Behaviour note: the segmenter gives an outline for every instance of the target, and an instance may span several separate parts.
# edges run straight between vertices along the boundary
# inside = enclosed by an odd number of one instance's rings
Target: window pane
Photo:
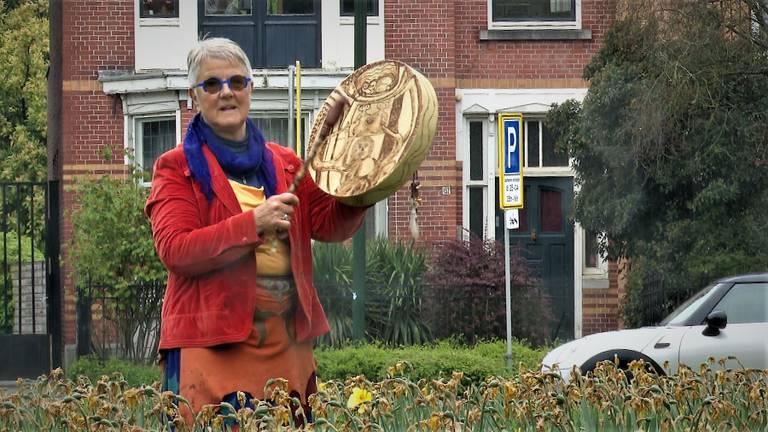
[[[585,262],[584,263],[585,267],[589,267],[594,268],[598,267],[598,241],[597,234],[589,231],[585,231],[585,238],[584,242],[585,246],[584,257]]]
[[[268,14],[273,15],[283,15],[306,14],[314,14],[314,0],[268,0]]]
[[[561,191],[542,189],[540,192],[540,224],[542,232],[562,232],[562,220]]]
[[[140,18],[173,18],[178,17],[178,0],[140,0]]]
[[[271,141],[281,145],[288,147],[291,140],[288,139],[288,124],[289,120],[287,116],[285,117],[252,117],[252,119],[256,125],[262,132],[266,141]],[[307,139],[306,126],[307,121],[306,117],[302,117],[301,127],[302,129],[301,134],[303,144],[302,148],[305,152]]]
[[[481,238],[485,236],[484,229],[484,225],[483,187],[469,187],[469,219],[470,231]]]
[[[252,15],[252,0],[206,0],[205,9],[206,15]]]
[[[342,16],[350,16],[354,15],[354,4],[355,0],[341,0],[340,8]],[[367,7],[366,11],[368,16],[378,16],[378,0],[367,0]]]
[[[527,167],[540,167],[539,158],[539,126],[540,122],[536,121],[526,121],[527,126],[526,147],[528,158],[528,162]]]
[[[575,21],[575,0],[493,0],[492,13],[493,17],[493,21]]]
[[[543,166],[548,167],[553,166],[568,167],[568,157],[566,153],[555,149],[555,144],[550,132],[546,126],[543,126],[542,134],[543,138],[542,143],[542,158]]]
[[[469,131],[470,135],[469,140],[470,159],[469,163],[470,167],[470,180],[483,180],[484,176],[484,167],[483,158],[484,154],[483,149],[483,123],[478,121],[474,121],[469,123]]]
[[[768,284],[762,283],[744,283],[734,285],[713,310],[720,310],[726,312],[728,319],[728,324],[745,323],[759,323],[766,322],[768,307]]]
[[[141,163],[142,168],[147,172],[151,174],[155,160],[163,153],[175,147],[176,132],[174,119],[168,119],[166,120],[145,120],[140,122],[141,132],[141,155],[137,155]]]

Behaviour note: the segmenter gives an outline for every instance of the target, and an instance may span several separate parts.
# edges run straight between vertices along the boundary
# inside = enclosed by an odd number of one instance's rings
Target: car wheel
[[[580,368],[582,374],[586,375],[593,372],[599,363],[603,361],[614,361],[618,357],[618,368],[624,372],[628,382],[632,381],[634,377],[629,370],[629,365],[632,361],[643,360],[646,368],[649,373],[654,373],[660,376],[666,375],[663,369],[651,358],[639,352],[628,350],[613,350],[600,353],[587,360]]]

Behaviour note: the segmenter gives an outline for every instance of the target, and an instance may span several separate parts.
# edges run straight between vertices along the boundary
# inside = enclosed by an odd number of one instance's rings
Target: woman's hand
[[[284,193],[279,195],[273,195],[264,202],[259,205],[252,211],[257,230],[261,234],[268,232],[272,232],[289,231],[291,224],[291,219],[293,215],[295,207],[299,202],[298,197],[290,193]]]

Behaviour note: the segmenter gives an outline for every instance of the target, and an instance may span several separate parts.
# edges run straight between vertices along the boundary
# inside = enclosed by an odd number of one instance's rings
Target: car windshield
[[[699,307],[702,303],[706,302],[709,297],[715,293],[715,288],[720,284],[713,284],[704,288],[686,301],[665,318],[660,324],[661,326],[670,325],[684,325],[688,319]]]

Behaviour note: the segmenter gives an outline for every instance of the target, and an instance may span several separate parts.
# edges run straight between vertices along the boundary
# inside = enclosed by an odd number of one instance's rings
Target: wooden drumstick
[[[294,194],[306,171],[306,167],[312,163],[317,154],[321,143],[325,140],[340,117],[344,110],[344,106],[350,103],[343,94],[340,99],[335,99],[333,105],[330,107],[316,138],[309,148],[306,159],[300,167],[289,188],[289,192]]]

